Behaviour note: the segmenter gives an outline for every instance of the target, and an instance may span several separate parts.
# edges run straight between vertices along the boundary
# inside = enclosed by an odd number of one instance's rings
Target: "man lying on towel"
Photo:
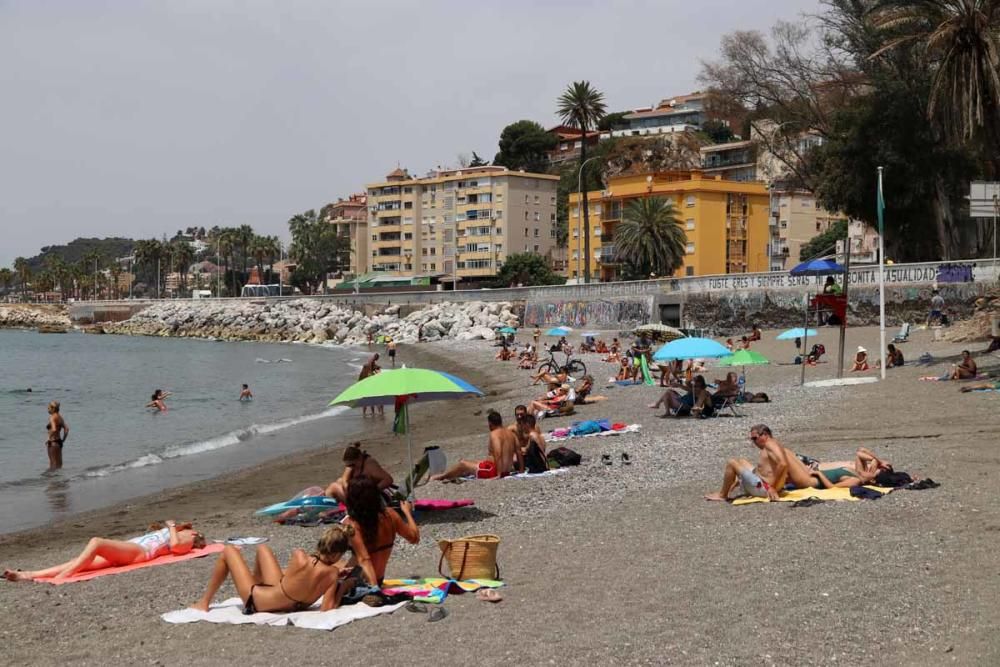
[[[738,488],[746,495],[777,500],[779,491],[784,488],[788,473],[788,467],[784,448],[775,440],[769,427],[763,424],[751,427],[749,439],[759,451],[759,459],[756,467],[746,459],[730,459],[726,464],[722,486],[719,492],[706,495],[704,499],[712,501],[724,501],[729,499],[731,493]]]
[[[431,480],[444,481],[469,476],[483,478],[506,477],[514,471],[524,473],[524,461],[518,443],[518,439],[512,431],[503,427],[502,418],[499,412],[491,410],[487,416],[489,430],[488,457],[482,461],[461,460],[451,468],[440,474],[432,476]]]

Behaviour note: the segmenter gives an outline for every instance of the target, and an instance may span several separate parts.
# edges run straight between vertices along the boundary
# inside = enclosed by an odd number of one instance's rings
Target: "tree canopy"
[[[492,163],[513,170],[523,169],[528,172],[545,173],[549,167],[548,152],[556,147],[558,142],[556,137],[548,132],[539,124],[530,120],[520,120],[506,126],[501,133],[499,141],[499,150]]]
[[[337,234],[336,227],[318,218],[315,210],[310,210],[294,216],[288,222],[292,238],[289,255],[296,264],[296,268],[291,277],[291,283],[308,295],[325,288],[327,275],[344,271],[349,265],[349,257],[350,249],[349,240]]]
[[[807,261],[825,255],[834,253],[837,241],[846,239],[848,224],[846,220],[837,220],[829,226],[827,230],[816,236],[807,243],[801,246],[799,260],[801,262]]]
[[[497,276],[496,287],[551,285],[560,285],[565,283],[565,278],[553,272],[543,256],[534,253],[516,253],[508,256]]]

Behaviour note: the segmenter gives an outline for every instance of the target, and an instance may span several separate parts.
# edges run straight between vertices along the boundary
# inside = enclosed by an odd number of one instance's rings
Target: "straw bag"
[[[443,561],[447,558],[452,579],[458,580],[477,579],[500,579],[500,571],[497,563],[496,554],[500,539],[494,535],[475,535],[463,537],[455,540],[440,540],[438,544],[442,552],[440,557],[438,571],[442,576],[446,576],[442,569]]]

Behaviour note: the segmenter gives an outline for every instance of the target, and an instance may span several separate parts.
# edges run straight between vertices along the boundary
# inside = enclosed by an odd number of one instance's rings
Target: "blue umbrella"
[[[517,330],[517,329],[507,326],[509,327],[504,327],[500,329],[499,328],[499,333],[506,334],[516,334]]]
[[[795,276],[813,276],[837,274],[841,274],[845,273],[845,268],[832,260],[826,259],[814,259],[799,264],[790,270],[790,275]]]
[[[562,326],[564,327],[556,327],[551,329],[547,331],[545,335],[550,336],[564,336],[570,332],[571,328]]]
[[[668,343],[657,350],[653,356],[654,361],[665,361],[701,358],[717,358],[729,356],[733,353],[721,344],[711,339],[695,337],[686,337]]]
[[[817,336],[817,331],[813,329],[794,328],[783,332],[777,336],[777,340],[793,340],[798,338],[813,337]]]
[[[600,335],[599,333],[595,332],[584,332],[580,334],[580,336],[585,338],[590,337],[596,337]]]

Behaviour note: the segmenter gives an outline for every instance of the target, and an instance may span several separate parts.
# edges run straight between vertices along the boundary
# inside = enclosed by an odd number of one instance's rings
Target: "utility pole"
[[[850,243],[850,222],[848,224],[845,243],[846,255],[844,266],[844,277],[843,294],[845,305],[844,317],[840,323],[839,342],[838,357],[839,357],[837,378],[843,378],[844,364],[845,343],[847,320],[849,309],[849,291],[851,250]]]

